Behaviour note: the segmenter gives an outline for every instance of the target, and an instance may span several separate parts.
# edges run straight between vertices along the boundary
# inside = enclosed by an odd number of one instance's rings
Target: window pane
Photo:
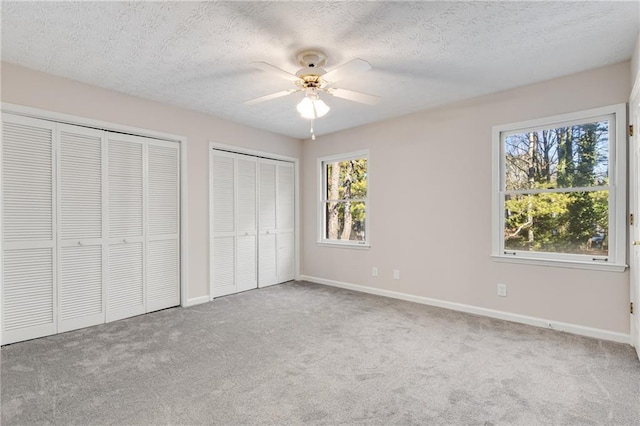
[[[608,185],[608,170],[609,120],[605,120],[565,127],[542,129],[530,132],[505,136],[505,190],[517,190],[537,188],[563,188]]]
[[[604,256],[608,256],[608,191],[601,191],[507,195],[505,201],[505,215],[504,244],[505,250],[518,250],[542,252],[550,252]]]
[[[326,196],[326,200],[362,199],[366,197],[367,193],[367,158],[356,159],[330,163],[326,163],[326,187],[327,191]]]
[[[366,211],[364,202],[358,202],[340,201],[338,202],[325,202],[326,216],[325,239],[336,240],[346,240],[365,241],[365,225]]]

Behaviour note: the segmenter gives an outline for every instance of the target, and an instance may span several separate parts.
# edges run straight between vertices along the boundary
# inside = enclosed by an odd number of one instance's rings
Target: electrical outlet
[[[377,277],[378,275],[378,269],[377,267],[373,267],[372,270],[372,275],[373,277]]]
[[[497,292],[498,296],[505,297],[507,296],[507,288],[506,284],[498,283],[497,286]]]
[[[400,270],[398,269],[394,269],[393,272],[393,279],[398,280],[400,279]]]

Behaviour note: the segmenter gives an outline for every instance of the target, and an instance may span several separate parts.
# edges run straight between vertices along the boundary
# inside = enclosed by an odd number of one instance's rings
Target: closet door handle
[[[83,245],[82,241],[78,241],[77,245],[78,243],[78,246],[83,246]]]

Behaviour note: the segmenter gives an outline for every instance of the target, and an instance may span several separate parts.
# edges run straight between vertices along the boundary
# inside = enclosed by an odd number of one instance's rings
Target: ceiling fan
[[[304,50],[297,55],[297,61],[303,67],[293,74],[265,62],[252,62],[251,65],[259,69],[270,72],[294,83],[295,88],[274,93],[246,101],[245,104],[251,105],[285,96],[299,92],[305,92],[305,97],[297,106],[297,110],[303,118],[312,120],[311,127],[312,140],[316,140],[313,128],[313,120],[322,117],[328,113],[330,108],[320,97],[320,93],[325,93],[332,96],[365,104],[373,105],[379,103],[380,97],[359,92],[334,87],[335,83],[347,77],[351,77],[371,69],[370,64],[362,59],[356,58],[339,67],[327,72],[323,67],[327,61],[327,57],[324,52],[316,50]]]

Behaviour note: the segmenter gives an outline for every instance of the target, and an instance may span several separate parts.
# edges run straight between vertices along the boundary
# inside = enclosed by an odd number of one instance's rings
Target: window
[[[319,182],[320,204],[318,232],[319,230],[319,244],[336,244],[344,246],[368,247],[367,215],[368,183],[368,155],[366,151],[328,157],[318,159],[320,174]]]
[[[536,262],[562,266],[621,270],[625,269],[625,205],[626,195],[625,118],[626,108],[623,104],[554,117],[493,127],[494,142],[493,256],[498,260],[521,262]]]

